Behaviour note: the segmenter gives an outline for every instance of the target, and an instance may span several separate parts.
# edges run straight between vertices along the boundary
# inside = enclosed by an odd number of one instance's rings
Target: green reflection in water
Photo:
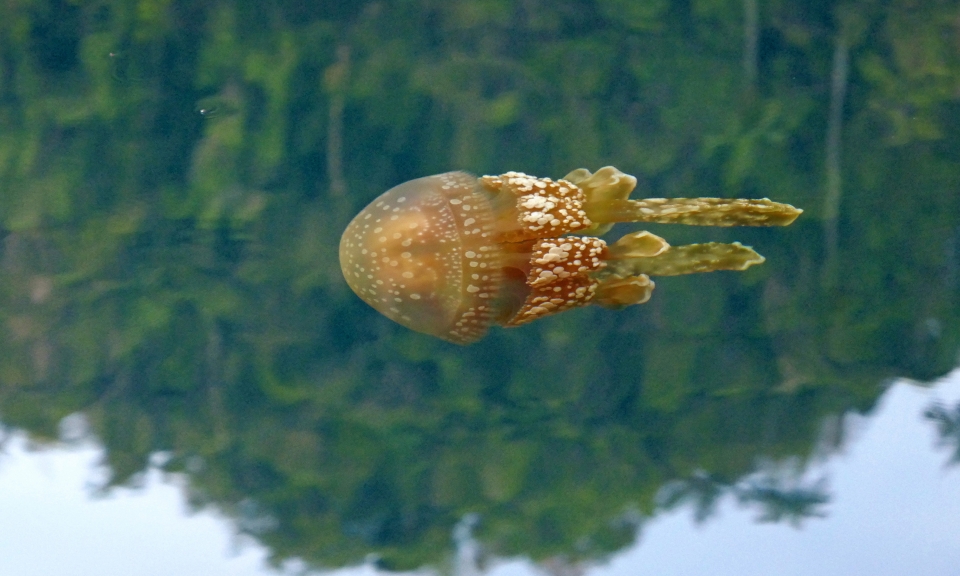
[[[682,498],[693,498],[708,515],[713,495],[728,490],[764,506],[769,519],[795,520],[821,511],[817,487],[797,486],[773,473],[749,485],[740,481],[763,461],[806,459],[816,450],[825,417],[872,406],[889,375],[927,379],[950,369],[960,346],[960,186],[955,9],[947,3],[867,2],[812,8],[765,5],[755,29],[744,29],[739,3],[665,3],[649,10],[625,10],[623,3],[563,1],[541,9],[481,0],[463,3],[360,2],[340,11],[319,3],[191,2],[126,4],[21,3],[0,22],[0,224],[0,418],[41,438],[54,436],[61,417],[83,410],[107,449],[114,483],[130,482],[158,449],[173,454],[166,468],[188,472],[193,502],[219,506],[237,518],[272,517],[259,537],[279,560],[296,555],[326,567],[358,562],[372,551],[393,569],[445,561],[452,527],[467,513],[478,513],[477,538],[496,553],[587,558],[601,556],[632,542],[638,520]],[[467,351],[394,326],[355,299],[340,279],[336,243],[351,215],[398,181],[458,168],[489,174],[514,169],[557,177],[576,166],[619,165],[640,178],[638,196],[772,197],[807,209],[804,219],[786,230],[709,231],[709,240],[740,240],[767,255],[767,264],[748,273],[662,280],[653,301],[628,313],[585,309],[521,329],[498,332]],[[703,241],[696,230],[670,233],[677,243]],[[840,133],[837,156],[826,158],[828,133]],[[949,440],[952,414],[933,414]],[[831,78],[847,79],[846,90],[830,90]]]

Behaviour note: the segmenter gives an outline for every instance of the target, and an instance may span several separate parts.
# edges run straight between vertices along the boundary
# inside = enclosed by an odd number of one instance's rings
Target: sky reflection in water
[[[944,467],[950,453],[944,448],[933,449],[937,440],[930,421],[923,418],[923,411],[938,399],[949,407],[960,401],[960,368],[927,389],[900,380],[887,391],[873,415],[848,420],[856,430],[846,451],[808,469],[807,478],[826,477],[833,500],[824,509],[829,520],[808,519],[799,531],[785,523],[757,524],[755,512],[742,509],[729,497],[720,504],[719,513],[700,525],[694,524],[689,506],[660,515],[644,526],[639,544],[614,556],[607,564],[586,567],[589,576],[666,575],[701,575],[708,566],[712,576],[793,575],[846,576],[850,574],[952,576],[960,564],[960,550],[955,540],[960,524],[960,467]],[[0,558],[0,574],[22,576],[98,574],[102,576],[150,575],[249,576],[277,573],[264,566],[265,550],[258,544],[233,534],[233,524],[212,512],[188,513],[178,479],[151,470],[142,489],[118,488],[107,496],[95,496],[91,487],[101,479],[96,467],[102,452],[90,441],[36,451],[27,450],[23,435],[12,435],[0,456],[0,536],[4,551]],[[459,576],[484,573],[493,576],[524,576],[543,573],[527,561],[497,562],[484,572],[462,564]],[[344,576],[368,576],[379,573],[366,565],[332,572]],[[57,542],[56,554],[49,553],[49,542]]]

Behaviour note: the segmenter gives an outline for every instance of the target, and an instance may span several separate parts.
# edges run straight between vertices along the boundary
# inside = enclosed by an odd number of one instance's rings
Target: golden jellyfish
[[[482,338],[492,324],[511,327],[591,303],[615,309],[648,301],[655,285],[649,276],[664,276],[723,270],[743,270],[765,259],[741,243],[708,243],[672,247],[664,239],[644,230],[626,235],[610,245],[599,238],[617,222],[648,222],[714,226],[779,226],[791,224],[803,210],[765,199],[755,200],[709,198],[630,200],[637,179],[608,166],[593,173],[581,168],[556,181],[515,172],[477,178],[464,172],[451,172],[412,180],[390,189],[367,206],[350,222],[341,239],[339,254],[343,274],[350,288],[371,307],[405,327],[459,344],[468,344]]]

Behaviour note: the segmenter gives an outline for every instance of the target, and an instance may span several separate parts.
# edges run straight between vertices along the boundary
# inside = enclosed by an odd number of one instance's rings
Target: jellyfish
[[[345,229],[338,252],[345,281],[359,297],[383,315],[408,328],[464,346],[481,339],[493,325],[515,327],[589,303],[615,309],[648,302],[656,285],[650,276],[666,276],[723,270],[744,270],[765,260],[757,252],[737,242],[671,246],[666,240],[645,230],[626,234],[611,245],[599,238],[617,222],[647,222],[710,226],[783,226],[792,223],[803,210],[767,199],[666,198],[629,199],[637,179],[611,166],[592,172],[580,168],[555,181],[515,172],[478,178],[465,172],[452,172],[410,180],[387,191],[362,210]]]

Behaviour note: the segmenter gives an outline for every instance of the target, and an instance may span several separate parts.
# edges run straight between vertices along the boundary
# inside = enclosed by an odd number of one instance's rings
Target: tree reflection
[[[743,505],[760,508],[759,522],[776,522],[787,521],[798,528],[804,519],[827,516],[820,508],[831,500],[826,493],[826,479],[820,479],[805,485],[800,477],[802,470],[792,470],[780,466],[755,473],[735,482],[725,481],[704,472],[699,472],[686,479],[673,481],[664,486],[659,495],[660,506],[666,511],[685,505],[692,506],[695,520],[701,524],[716,513],[717,507],[724,496],[730,495]]]
[[[935,424],[938,433],[940,437],[939,444],[952,450],[953,452],[947,464],[954,465],[960,463],[960,402],[952,408],[945,406],[940,403],[936,403],[928,408],[923,415]]]
[[[743,57],[743,7],[739,3],[655,4],[561,0],[545,9],[537,3],[372,1],[341,10],[327,3],[230,1],[57,3],[27,0],[8,6],[0,26],[0,417],[38,441],[56,438],[62,418],[82,411],[105,448],[112,484],[134,483],[157,451],[170,455],[162,469],[185,475],[192,504],[218,507],[270,548],[275,564],[298,556],[312,566],[340,567],[374,556],[394,570],[449,562],[452,527],[471,512],[479,516],[474,536],[490,555],[524,555],[564,566],[607,556],[632,542],[643,519],[685,501],[707,519],[724,493],[760,509],[761,520],[797,522],[820,513],[824,486],[764,475],[757,461],[807,461],[818,445],[825,417],[873,407],[883,378],[898,375],[926,381],[953,368],[960,343],[960,289],[956,247],[960,213],[954,11],[949,2],[845,2],[843,12],[871,33],[850,36],[848,91],[836,110],[843,154],[836,246],[843,272],[826,292],[821,285],[824,128],[829,125],[830,50],[840,29],[829,2],[813,11],[796,2],[765,5],[746,33],[757,42]],[[626,316],[587,309],[495,336],[466,351],[391,326],[348,293],[337,265],[336,242],[353,213],[395,183],[455,168],[491,174],[519,168],[557,177],[576,166],[629,167],[647,196],[769,196],[812,210],[786,234],[742,233],[770,260],[756,273],[669,280],[670,290]],[[945,439],[955,439],[957,412],[943,407],[929,412]],[[696,230],[685,230],[676,242],[703,241]],[[324,81],[324,73],[349,64],[349,72]]]
[[[698,472],[686,479],[674,481],[664,486],[660,494],[660,505],[667,511],[683,505],[692,506],[695,519],[699,524],[715,514],[717,506],[722,496],[733,491],[733,485],[729,482],[725,482],[704,472]]]
[[[788,521],[798,528],[804,519],[815,517],[825,517],[826,515],[819,507],[829,502],[831,498],[825,493],[826,479],[820,479],[807,486],[801,485],[785,484],[778,478],[763,478],[758,480],[749,481],[737,490],[737,496],[740,502],[759,505],[761,513],[758,519],[762,522],[775,522]]]

